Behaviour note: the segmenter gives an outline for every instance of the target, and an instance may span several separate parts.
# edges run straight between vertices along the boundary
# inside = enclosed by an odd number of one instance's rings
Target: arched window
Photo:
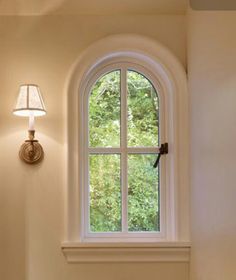
[[[125,261],[123,253],[128,252],[127,261],[157,261],[161,260],[177,261],[189,261],[189,203],[188,190],[189,186],[188,175],[188,103],[186,75],[182,67],[176,59],[166,48],[154,41],[140,36],[130,35],[116,35],[99,41],[87,49],[73,69],[68,85],[68,159],[67,178],[68,186],[66,242],[62,244],[63,250],[69,261],[87,262],[91,261]]]
[[[161,135],[165,138],[164,131],[164,113],[160,107],[161,103],[158,92],[158,82],[149,76],[145,68],[132,63],[120,62],[103,68],[93,74],[87,87],[84,107],[86,116],[84,125],[85,129],[84,148],[84,179],[84,212],[85,218],[84,231],[85,237],[127,237],[160,236],[163,231],[165,212],[164,202],[165,190],[165,161],[160,165],[155,166],[160,149]]]

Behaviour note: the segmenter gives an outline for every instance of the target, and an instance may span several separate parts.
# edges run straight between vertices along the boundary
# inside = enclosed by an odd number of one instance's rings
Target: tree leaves
[[[90,155],[90,228],[92,232],[108,232],[121,231],[121,215],[122,211],[121,200],[121,188],[120,155]],[[157,155],[133,155],[128,155],[128,225],[129,231],[156,231],[160,230],[159,219],[159,179],[158,169],[152,168]],[[127,70],[127,121],[128,137],[127,141],[129,146],[134,147],[138,146],[147,147],[158,146],[159,142],[158,130],[159,128],[159,105],[158,96],[155,89],[149,80],[141,74],[131,70]],[[89,101],[89,139],[91,147],[120,147],[120,100],[121,96],[120,91],[121,86],[120,77],[120,69],[106,74],[97,81],[92,89]]]

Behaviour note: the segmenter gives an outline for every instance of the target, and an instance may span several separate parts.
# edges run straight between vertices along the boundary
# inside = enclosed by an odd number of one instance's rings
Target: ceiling
[[[124,15],[147,14],[181,14],[185,13],[188,4],[188,0],[89,0],[20,0],[0,0],[0,15],[36,15],[59,14],[91,15],[126,14]]]

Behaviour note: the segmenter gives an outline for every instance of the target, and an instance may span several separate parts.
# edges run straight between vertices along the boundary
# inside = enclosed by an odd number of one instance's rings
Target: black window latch
[[[158,165],[160,160],[161,155],[168,154],[168,143],[163,143],[165,144],[161,144],[161,147],[160,145],[158,156],[153,166],[155,168],[157,168]]]

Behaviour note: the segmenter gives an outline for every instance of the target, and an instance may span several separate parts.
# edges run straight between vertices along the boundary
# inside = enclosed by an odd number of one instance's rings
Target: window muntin
[[[89,160],[87,173],[91,177],[86,180],[89,191],[85,191],[85,199],[87,203],[85,207],[85,223],[88,222],[84,236],[106,236],[119,235],[128,236],[152,234],[159,235],[163,234],[164,208],[161,201],[163,197],[163,191],[160,190],[160,182],[161,172],[164,168],[153,169],[153,164],[156,159],[158,151],[158,145],[160,141],[159,106],[159,99],[156,89],[146,73],[131,67],[121,65],[117,68],[113,67],[113,70],[100,72],[93,81],[88,89],[90,94],[88,104],[88,112],[89,126],[87,134],[90,144],[85,152]],[[120,185],[116,182],[116,190],[113,194],[112,198],[104,198],[102,203],[104,212],[102,214],[104,223],[100,228],[95,226],[96,220],[94,212],[102,210],[94,207],[94,192],[96,189],[95,178],[102,178],[103,175],[99,174],[99,166],[91,166],[91,156],[98,154],[100,158],[105,155],[118,156],[120,163]],[[102,107],[105,113],[99,111],[99,116],[105,116],[105,124],[110,122],[109,126],[116,129],[105,130],[107,139],[101,145],[101,141],[96,143],[91,139],[95,129],[91,126],[96,123],[96,115],[90,116],[90,108],[94,108],[99,109],[98,104],[90,104],[97,98],[102,92],[106,94],[108,92],[111,97],[109,105],[107,96],[103,95],[107,105]],[[116,210],[116,215],[112,217],[115,221],[111,227],[105,225],[113,219],[106,218],[108,209]],[[141,180],[139,191],[134,191],[134,181],[135,176]],[[118,135],[120,141],[109,141],[114,131]],[[113,188],[108,185],[104,194]],[[116,203],[112,205],[111,201],[116,197]],[[142,176],[137,177],[134,173],[142,173]],[[103,126],[103,118],[100,122],[102,132]],[[103,81],[106,81],[107,88],[105,87]],[[105,104],[101,99],[98,103]],[[111,105],[113,110],[108,112]],[[145,114],[145,118],[142,118],[141,114]],[[140,100],[136,97],[140,95]],[[103,89],[98,87],[102,85]],[[110,120],[106,120],[107,116]],[[135,90],[137,94],[135,97]],[[138,167],[137,162],[140,163]]]

